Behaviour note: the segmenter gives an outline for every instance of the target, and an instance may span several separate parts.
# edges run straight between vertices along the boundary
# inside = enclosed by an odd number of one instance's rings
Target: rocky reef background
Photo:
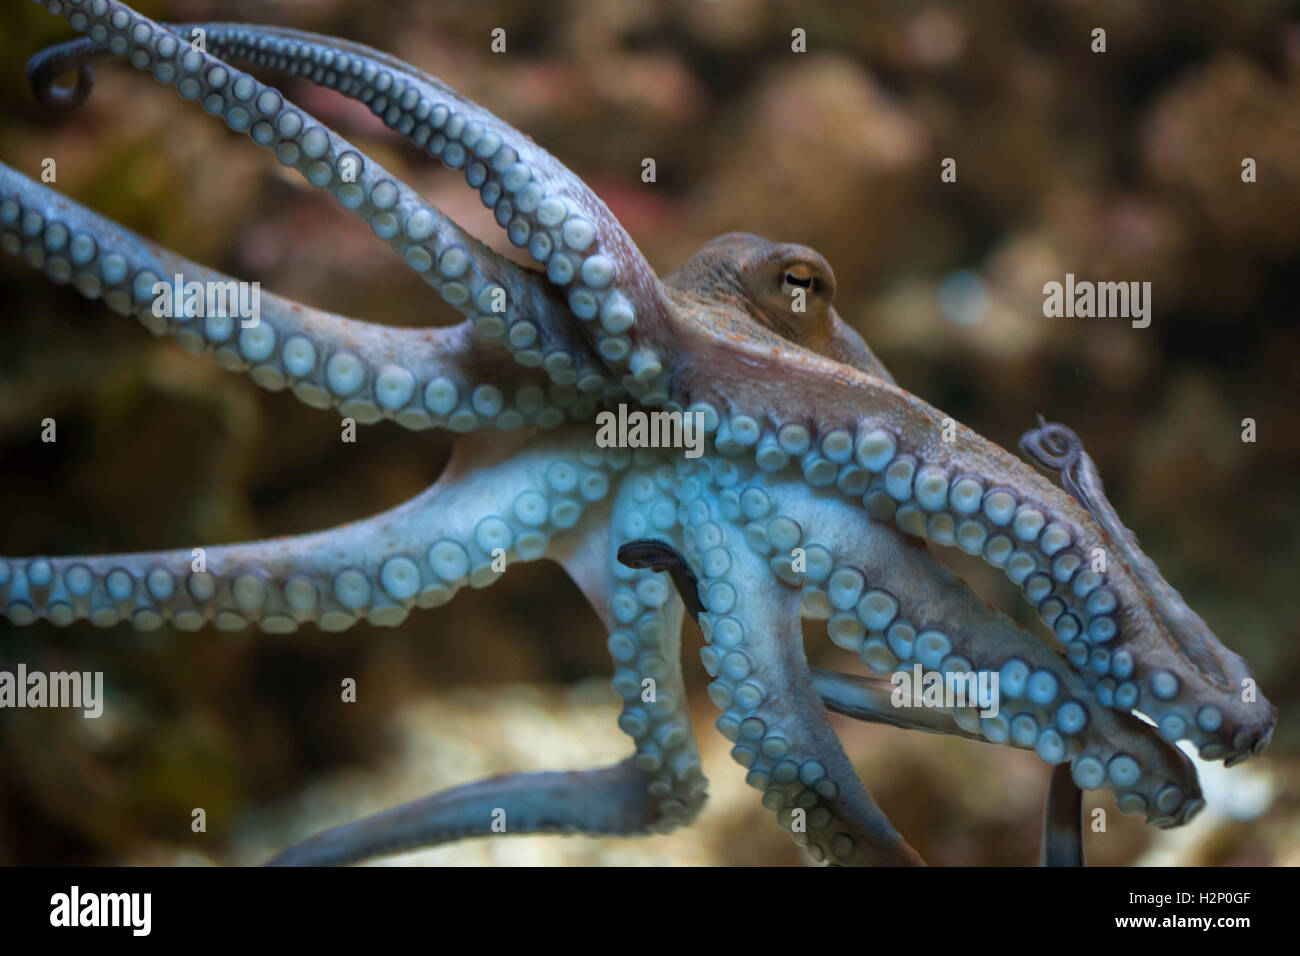
[[[1192,826],[1162,834],[1118,814],[1105,794],[1109,832],[1088,836],[1095,863],[1300,864],[1300,401],[1300,20],[1287,2],[812,3],[715,0],[524,2],[520,0],[141,0],[154,19],[262,21],[348,37],[413,61],[526,132],[575,170],[606,202],[662,274],[715,234],[737,229],[816,246],[836,270],[837,306],[906,387],[1007,448],[1041,414],[1074,427],[1096,459],[1114,504],[1170,580],[1229,646],[1246,656],[1282,718],[1265,757],[1203,778],[1211,806]],[[250,863],[322,827],[494,772],[595,766],[626,754],[601,626],[561,571],[539,563],[394,628],[268,635],[0,626],[0,666],[104,671],[110,702],[101,721],[55,711],[0,711],[0,863]],[[431,484],[448,456],[448,436],[376,424],[343,445],[337,419],[226,372],[7,257],[0,261],[0,553],[57,554],[144,550],[315,531],[395,505]],[[91,101],[67,116],[35,103],[25,87],[25,58],[73,33],[37,6],[8,4],[0,33],[0,157],[34,178],[52,156],[59,190],[184,255],[322,308],[394,325],[446,324],[457,317],[360,222],[202,110],[121,63],[100,67]],[[1047,769],[1028,753],[840,721],[841,734],[869,790],[915,847],[934,864],[1027,863],[1035,858]],[[402,859],[449,863],[800,863],[802,856],[746,787],[713,725],[695,627],[688,625],[683,651],[712,798],[694,828],[645,841],[542,837],[476,841]],[[385,131],[365,107],[292,80],[281,88],[501,251],[506,239],[461,178]],[[1065,276],[1153,283],[1153,323],[1141,330],[1120,319],[1044,319],[1042,285]],[[973,586],[1027,618],[1010,587],[984,566],[961,566]],[[806,640],[814,664],[849,666],[815,621]],[[358,679],[358,702],[338,702],[343,677]],[[942,158],[956,157],[958,182],[940,183]],[[1258,183],[1241,183],[1242,158],[1258,161]],[[57,419],[58,443],[39,441],[44,417]],[[1092,28],[1107,29],[1107,53],[1090,52]],[[207,810],[207,833],[190,832],[192,808]],[[493,28],[506,29],[507,53],[489,52]],[[791,52],[793,28],[807,30],[807,53]],[[1240,440],[1245,417],[1257,421],[1258,442]],[[645,157],[656,160],[657,182],[640,180]]]

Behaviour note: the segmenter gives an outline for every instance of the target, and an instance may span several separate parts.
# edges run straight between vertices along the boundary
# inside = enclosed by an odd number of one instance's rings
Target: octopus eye
[[[815,275],[812,267],[805,263],[797,263],[787,268],[784,279],[787,284],[807,289],[813,287]]]

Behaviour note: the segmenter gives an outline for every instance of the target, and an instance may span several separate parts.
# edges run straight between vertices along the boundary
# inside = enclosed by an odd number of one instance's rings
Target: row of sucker
[[[773,698],[790,695],[789,687],[767,687],[759,676],[757,660],[774,650],[757,646],[772,635],[752,633],[753,620],[747,622],[746,605],[753,600],[732,563],[742,557],[735,550],[736,536],[727,529],[751,502],[742,499],[743,469],[731,460],[679,461],[673,490],[683,534],[684,551],[698,579],[699,596],[704,608],[698,620],[706,642],[700,657],[711,679],[708,696],[722,712],[715,726],[734,745],[730,754],[746,771],[746,783],[761,792],[763,805],[776,813],[778,821],[815,861],[842,864],[863,862],[863,850],[834,812],[831,803],[841,792],[817,754],[804,752],[793,738],[799,733]],[[783,520],[773,529],[777,538],[792,545],[799,532]]]
[[[833,489],[861,502],[870,517],[910,535],[964,551],[1000,569],[1014,582],[1061,644],[1068,664],[1082,677],[1091,694],[1106,707],[1149,715],[1166,741],[1190,740],[1205,760],[1262,750],[1268,737],[1251,740],[1248,731],[1230,726],[1223,707],[1192,699],[1171,666],[1149,667],[1121,631],[1123,612],[1109,570],[1095,568],[1094,546],[1070,520],[1010,487],[991,482],[977,474],[927,462],[910,451],[894,429],[871,421],[819,432],[809,424],[794,422],[774,424],[742,412],[723,417],[711,403],[697,402],[689,407],[706,412],[717,452],[740,464],[752,461],[760,472],[774,475],[795,470],[812,489]],[[777,522],[775,548],[781,550],[793,531],[783,522]],[[755,540],[769,534],[769,528],[751,522],[745,534]]]
[[[667,574],[627,567],[617,559],[618,549],[624,542],[648,538],[671,541],[676,532],[676,508],[670,493],[674,476],[672,465],[661,463],[630,469],[621,481],[612,513],[609,557],[613,580],[608,606],[613,619],[607,645],[616,667],[611,687],[624,703],[617,725],[636,741],[635,765],[648,776],[648,792],[656,806],[651,825],[656,832],[664,832],[694,819],[706,800],[707,786],[697,748],[681,672],[680,641],[683,607]]]
[[[221,117],[232,130],[248,135],[253,142],[274,152],[280,162],[297,170],[313,185],[331,192],[344,207],[358,216],[451,305],[467,317],[480,333],[506,346],[521,365],[543,368],[555,383],[575,385],[585,393],[604,389],[608,379],[592,356],[571,339],[549,342],[553,349],[545,353],[536,318],[554,308],[551,298],[535,289],[529,273],[477,243],[446,216],[311,115],[285,100],[281,93],[225,63],[114,0],[52,0],[45,6],[66,16],[74,29],[86,32],[97,45],[177,89],[183,99],[199,101],[208,113]],[[147,291],[159,277],[145,273],[133,275],[126,289]]]
[[[101,628],[127,622],[137,630],[154,630],[167,621],[179,630],[196,631],[210,622],[219,630],[238,631],[253,623],[267,633],[288,633],[309,622],[326,631],[339,631],[363,620],[382,626],[398,626],[413,608],[442,606],[464,585],[480,588],[495,582],[514,561],[532,561],[545,554],[552,537],[574,527],[588,505],[609,495],[612,478],[630,466],[632,452],[569,443],[551,453],[523,456],[443,489],[439,486],[389,512],[326,532],[250,543],[148,553],[85,557],[0,558],[0,610],[13,624],[26,625],[40,618],[64,627],[82,618]],[[483,487],[492,487],[494,505],[484,508]]]
[[[207,42],[214,55],[244,61],[308,80],[366,104],[383,123],[450,168],[460,171],[513,243],[542,265],[550,282],[565,290],[569,311],[594,329],[597,351],[604,360],[625,373],[625,384],[645,404],[660,404],[668,399],[663,364],[653,351],[634,347],[628,333],[636,322],[635,306],[622,291],[617,256],[605,248],[596,226],[577,203],[549,182],[544,170],[528,161],[526,152],[536,149],[505,123],[397,60],[366,48],[299,33],[242,25],[206,24]]]
[[[136,316],[155,335],[171,334],[191,354],[211,353],[225,369],[248,372],[257,384],[272,391],[288,389],[303,402],[317,408],[337,407],[341,416],[366,424],[389,418],[410,429],[444,427],[461,433],[483,427],[518,429],[531,424],[550,430],[569,420],[591,420],[599,400],[571,385],[540,380],[516,384],[478,380],[456,358],[471,354],[457,329],[430,330],[426,333],[368,325],[302,307],[262,292],[258,320],[246,328],[237,314],[195,315],[195,308],[162,317],[154,314],[155,282],[173,283],[175,273],[190,281],[220,284],[226,303],[240,295],[231,279],[153,249],[149,243],[0,165],[0,248],[47,274],[55,283],[70,284],[88,298],[100,298],[117,313]],[[194,307],[205,301],[203,295],[185,298]]]
[[[757,553],[769,559],[774,575],[789,586],[801,588],[801,603],[806,617],[826,620],[830,639],[878,675],[913,674],[915,666],[959,689],[969,704],[952,709],[957,726],[992,742],[1033,750],[1046,764],[1070,763],[1074,782],[1084,790],[1111,789],[1120,810],[1162,827],[1186,822],[1204,806],[1194,780],[1167,747],[1153,750],[1155,765],[1144,767],[1140,758],[1123,750],[1116,728],[1117,714],[1108,713],[1102,718],[1084,680],[1055,653],[975,601],[964,612],[978,616],[981,625],[967,619],[967,627],[954,627],[943,589],[927,599],[914,599],[890,589],[885,579],[901,580],[906,571],[896,560],[883,567],[869,567],[843,560],[845,551],[801,527],[788,501],[759,478],[743,485],[736,521],[743,523],[746,539]],[[980,679],[991,689],[993,671],[997,674],[996,714],[982,716],[973,694]],[[1014,656],[1000,657],[996,634],[1015,641]],[[789,556],[796,547],[802,551],[797,569]],[[858,556],[857,537],[848,553]]]

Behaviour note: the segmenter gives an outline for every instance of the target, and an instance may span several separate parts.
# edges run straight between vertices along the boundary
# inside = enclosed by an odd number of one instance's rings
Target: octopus
[[[341,631],[362,620],[386,627],[499,579],[504,566],[548,558],[564,568],[605,624],[630,757],[604,769],[511,774],[467,784],[320,834],[278,855],[273,864],[341,864],[464,838],[505,833],[655,834],[694,822],[708,791],[684,689],[680,639],[686,613],[698,620],[717,727],[761,802],[816,862],[899,866],[923,862],[868,794],[842,748],[828,714],[1033,750],[1052,770],[1044,819],[1042,863],[1082,864],[1081,792],[1108,790],[1119,810],[1161,828],[1184,824],[1204,806],[1194,765],[1180,746],[1230,765],[1264,750],[1277,718],[1243,660],[1225,647],[1146,556],[1107,499],[1096,466],[1070,428],[1041,421],[1020,443],[1041,472],[902,388],[835,308],[833,268],[813,249],[735,232],[710,241],[674,273],[659,277],[607,207],[573,172],[519,131],[418,68],[360,44],[283,28],[225,23],[159,25],[116,0],[47,0],[83,37],[39,53],[28,66],[34,90],[44,101],[72,107],[91,94],[93,61],[119,56],[261,146],[361,219],[465,321],[445,328],[382,327],[264,294],[254,323],[182,299],[170,310],[156,309],[156,283],[235,281],[167,251],[0,164],[0,247],[48,275],[272,390],[365,424],[387,419],[406,429],[446,428],[457,434],[451,460],[433,487],[389,512],[317,533],[238,544],[105,556],[0,558],[0,610],[14,625],[90,623],[98,627]],[[488,248],[343,137],[235,63],[326,87],[363,103],[396,134],[463,175],[513,244],[538,264],[528,268]],[[594,416],[618,406],[698,421],[702,451],[597,443]],[[997,677],[997,706],[895,707],[890,677],[920,667],[937,674]],[[980,598],[935,556],[952,548],[1002,569],[1054,637],[1041,639]],[[810,668],[801,633],[802,619],[825,620],[828,637],[876,677]]]

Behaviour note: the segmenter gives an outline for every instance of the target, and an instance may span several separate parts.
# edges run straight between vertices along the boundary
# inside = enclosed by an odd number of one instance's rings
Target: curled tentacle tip
[[[52,48],[30,57],[27,67],[28,77],[33,94],[39,103],[65,109],[75,109],[88,99],[94,87],[93,69],[89,63],[72,63],[67,57],[51,55],[60,52],[63,48]],[[71,86],[61,85],[56,82],[58,78],[75,68],[77,81]]]
[[[1057,471],[1065,471],[1075,463],[1083,449],[1081,441],[1073,430],[1062,424],[1046,422],[1041,414],[1038,415],[1039,427],[1025,432],[1020,439],[1020,448],[1026,455],[1046,468]]]

